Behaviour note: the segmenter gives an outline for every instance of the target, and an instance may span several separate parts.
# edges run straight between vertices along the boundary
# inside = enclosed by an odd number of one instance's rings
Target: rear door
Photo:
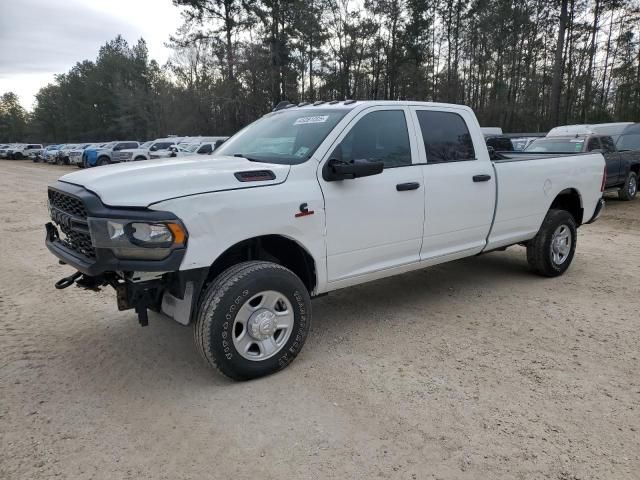
[[[419,132],[421,157],[427,159],[423,167],[425,183],[425,222],[421,252],[422,260],[457,254],[464,251],[466,256],[478,253],[484,248],[493,218],[496,194],[496,177],[481,135],[473,138],[471,132],[480,132],[476,119],[467,110],[451,107],[413,107],[412,111]]]

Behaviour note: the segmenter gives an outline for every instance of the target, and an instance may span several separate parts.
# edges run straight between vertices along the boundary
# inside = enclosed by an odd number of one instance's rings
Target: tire
[[[97,166],[103,166],[108,165],[111,163],[108,157],[103,157],[105,156],[101,157],[97,160]]]
[[[573,216],[564,210],[551,209],[547,214],[536,236],[527,243],[527,260],[531,270],[543,276],[552,277],[560,276],[569,268],[575,253],[577,237],[577,227]]]
[[[13,159],[17,160],[21,160],[23,157],[22,153],[18,152],[13,155]]]
[[[139,156],[135,158],[134,161],[140,161],[147,160],[147,158],[143,156]]]
[[[311,306],[309,294],[304,284],[293,272],[275,263],[260,261],[248,261],[228,268],[204,289],[200,299],[194,327],[194,339],[196,347],[207,363],[229,378],[236,380],[246,380],[265,376],[281,370],[291,363],[303,347],[310,328],[311,316]],[[277,326],[272,320],[281,316]],[[287,326],[279,330],[280,322]]]
[[[638,177],[636,173],[632,171],[630,171],[625,180],[624,184],[618,192],[619,200],[630,201],[636,197],[638,188]]]

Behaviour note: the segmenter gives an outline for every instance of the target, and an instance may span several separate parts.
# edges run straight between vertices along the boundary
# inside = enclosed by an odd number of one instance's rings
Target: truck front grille
[[[91,259],[95,259],[96,253],[91,241],[88,225],[86,208],[82,200],[67,194],[51,189],[49,189],[48,193],[51,218],[63,234],[60,239],[64,246],[82,255]]]

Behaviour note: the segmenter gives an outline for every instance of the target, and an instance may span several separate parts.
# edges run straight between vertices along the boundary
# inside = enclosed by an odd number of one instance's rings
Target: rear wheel
[[[567,211],[552,209],[547,214],[540,229],[535,237],[527,243],[527,260],[531,269],[538,274],[550,277],[562,275],[569,267],[574,257],[577,237],[577,228],[574,218]]]
[[[310,296],[302,281],[291,271],[275,263],[260,261],[251,261],[238,264],[226,270],[207,287],[202,294],[194,326],[194,338],[196,346],[209,365],[216,368],[223,374],[235,380],[245,380],[268,375],[284,368],[296,357],[304,344],[310,328],[311,314]]]
[[[638,189],[638,177],[636,173],[631,171],[627,176],[625,183],[619,191],[618,195],[621,200],[629,201],[634,199],[636,197]]]
[[[108,165],[111,163],[108,157],[100,157],[97,162],[97,165],[100,166]]]

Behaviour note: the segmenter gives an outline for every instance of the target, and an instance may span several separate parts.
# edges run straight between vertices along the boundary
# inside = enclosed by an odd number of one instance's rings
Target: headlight
[[[187,239],[187,232],[179,222],[171,221],[148,222],[114,219],[89,218],[88,220],[92,243],[97,248],[110,248],[118,258],[125,259],[159,260],[167,257],[173,249],[184,247]]]

